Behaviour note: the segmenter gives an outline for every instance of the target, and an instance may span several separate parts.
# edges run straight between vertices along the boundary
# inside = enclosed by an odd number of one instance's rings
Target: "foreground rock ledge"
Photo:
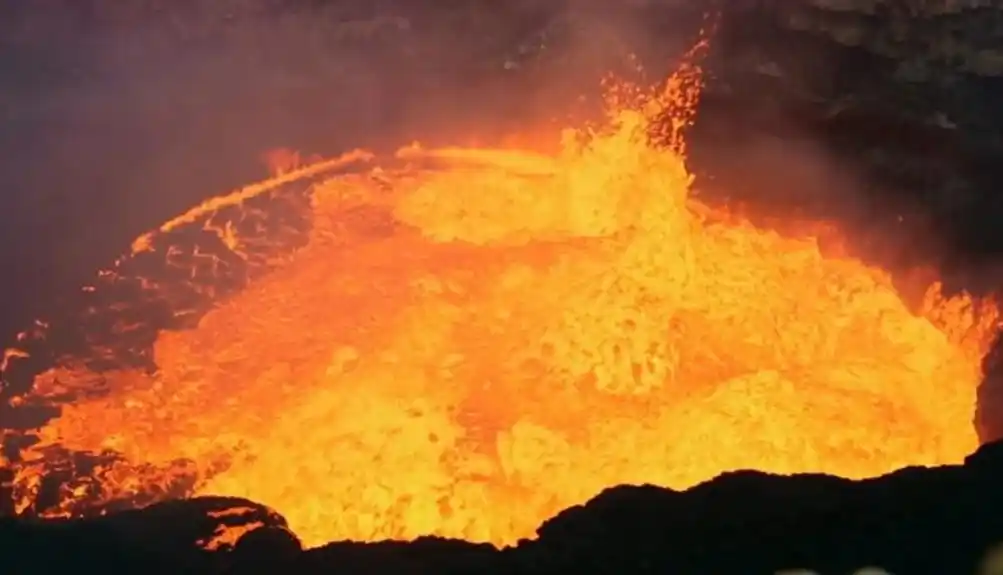
[[[981,573],[980,564],[987,551],[1003,541],[1003,442],[983,447],[959,466],[907,469],[876,479],[856,482],[824,475],[774,476],[757,472],[732,472],[682,493],[651,486],[610,488],[586,504],[566,510],[539,527],[539,538],[505,550],[459,541],[428,538],[409,543],[334,543],[304,552],[280,516],[261,506],[238,499],[210,498],[168,503],[91,520],[40,523],[7,518],[0,520],[0,564],[5,575],[56,573],[197,573],[494,574],[631,574],[758,575],[798,568],[843,575],[866,566],[879,566],[894,574],[932,575]],[[210,538],[221,524],[261,523],[265,526],[218,551],[205,551],[196,542]]]

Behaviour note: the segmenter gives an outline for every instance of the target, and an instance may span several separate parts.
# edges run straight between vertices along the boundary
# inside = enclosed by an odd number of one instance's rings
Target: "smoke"
[[[146,1],[118,3],[101,0],[43,0],[35,3],[5,2],[0,9],[3,132],[0,136],[1,267],[26,298],[47,284],[72,285],[115,255],[131,238],[203,198],[262,176],[261,152],[281,146],[326,155],[357,146],[381,147],[412,139],[447,141],[504,132],[565,114],[580,95],[595,96],[599,77],[623,64],[625,54],[650,52],[655,28],[663,47],[678,23],[653,28],[611,3],[581,0],[485,2],[446,0],[434,3],[345,0]],[[539,63],[541,50],[550,50],[547,64]]]
[[[0,131],[0,262],[7,296],[30,305],[5,310],[4,329],[23,326],[52,295],[80,282],[96,268],[109,262],[133,237],[200,200],[262,176],[261,152],[277,146],[330,155],[345,149],[466,130],[480,117],[506,115],[505,99],[476,92],[484,83],[477,68],[487,56],[471,51],[475,34],[480,44],[497,50],[521,31],[502,29],[512,16],[485,14],[477,21],[470,2],[444,2],[434,12],[405,3],[345,1],[128,2],[46,0],[29,3],[5,2],[0,9],[0,78],[0,112],[5,130]],[[503,10],[527,10],[514,3]]]
[[[38,303],[7,311],[6,332],[25,325],[49,300],[116,256],[134,237],[207,197],[263,176],[262,152],[279,147],[327,156],[355,147],[388,148],[416,139],[428,143],[489,141],[551,121],[559,124],[597,112],[600,77],[611,72],[629,76],[639,71],[650,81],[665,77],[706,26],[710,2],[683,3],[669,11],[659,2],[611,2],[604,0],[439,0],[432,4],[394,0],[267,0],[110,2],[106,0],[44,0],[3,4],[0,10],[0,78],[0,120],[0,265],[13,301]],[[922,211],[908,202],[891,202],[854,164],[834,155],[814,134],[796,133],[790,137],[741,137],[735,117],[752,115],[742,94],[699,116],[691,146],[701,194],[728,203],[750,203],[782,213],[798,211],[850,221],[864,239],[871,229],[905,250],[863,246],[862,254],[888,256],[939,252]],[[841,72],[837,65],[806,53],[801,68],[816,87],[830,85]],[[749,54],[728,51],[735,37],[713,39],[723,58],[751,69]],[[775,131],[795,114],[780,105],[769,129]],[[745,14],[735,34],[749,36],[758,24]],[[796,58],[798,50],[780,50]]]

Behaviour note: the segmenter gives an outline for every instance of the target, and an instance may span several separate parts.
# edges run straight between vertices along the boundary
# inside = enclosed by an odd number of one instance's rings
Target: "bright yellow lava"
[[[216,306],[193,330],[162,332],[155,344],[156,373],[121,371],[100,374],[108,395],[76,401],[40,432],[42,443],[27,455],[42,462],[44,445],[121,453],[133,466],[100,470],[109,498],[160,480],[177,460],[193,461],[199,479],[195,493],[243,496],[278,509],[307,545],[338,539],[410,538],[430,534],[507,544],[532,535],[541,521],[616,484],[644,482],[684,489],[729,469],[752,468],[780,473],[825,472],[853,478],[875,476],[906,465],[957,463],[978,446],[973,420],[980,366],[996,321],[995,307],[965,298],[944,299],[934,285],[921,314],[909,310],[892,287],[889,274],[849,257],[825,259],[813,237],[787,237],[701,206],[688,197],[690,181],[680,140],[675,152],[648,143],[654,119],[671,119],[674,135],[693,113],[695,69],[685,68],[642,105],[618,105],[600,132],[568,131],[559,154],[483,149],[402,150],[397,161],[406,167],[331,178],[313,189],[310,241],[280,267]],[[66,365],[38,377],[35,394],[43,396],[92,375]],[[193,222],[232,200],[224,197],[166,225],[163,230]],[[32,495],[34,466],[26,465],[19,480],[23,496]],[[242,239],[225,229],[219,235],[238,254]],[[240,192],[249,197],[270,185],[266,183]],[[149,250],[149,235],[135,246]]]

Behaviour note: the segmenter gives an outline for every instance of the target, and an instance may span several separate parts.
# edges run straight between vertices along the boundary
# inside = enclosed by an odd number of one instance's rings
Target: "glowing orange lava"
[[[198,478],[194,493],[248,497],[278,510],[307,545],[338,539],[410,538],[431,534],[504,544],[532,535],[542,520],[617,483],[650,483],[682,489],[732,469],[753,468],[779,473],[825,472],[853,478],[875,476],[907,465],[956,463],[978,446],[973,421],[980,365],[996,323],[995,307],[963,297],[944,299],[934,285],[920,314],[912,312],[893,289],[889,274],[852,258],[823,258],[815,239],[788,237],[718,213],[691,200],[681,141],[671,151],[649,144],[654,118],[673,119],[671,137],[690,119],[696,99],[693,68],[685,68],[642,105],[619,103],[602,131],[568,131],[558,154],[492,149],[401,150],[393,167],[334,177],[313,186],[309,242],[237,294],[223,299],[191,330],[161,332],[155,344],[155,373],[127,369],[99,374],[104,394],[76,400],[40,432],[41,442],[27,452],[18,483],[22,497],[31,497],[47,445],[92,452],[115,451],[126,461],[99,471],[110,498],[164,480],[185,460]],[[180,226],[203,223],[236,255],[247,246],[235,228],[206,224],[208,215],[284,183],[372,158],[359,152],[346,159],[319,163],[206,204],[136,242],[136,251],[153,250],[153,238]],[[38,376],[33,395],[46,398],[98,375],[68,363]]]

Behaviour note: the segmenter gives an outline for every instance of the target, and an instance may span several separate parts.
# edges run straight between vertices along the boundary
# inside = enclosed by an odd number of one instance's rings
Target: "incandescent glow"
[[[753,468],[779,473],[818,471],[854,478],[872,477],[907,465],[956,463],[978,446],[973,421],[980,366],[996,321],[995,307],[965,297],[943,298],[935,284],[919,313],[908,308],[893,288],[889,274],[850,257],[823,257],[814,237],[780,235],[692,201],[679,131],[691,118],[698,93],[698,70],[685,66],[659,93],[613,98],[608,125],[593,131],[567,131],[560,153],[546,154],[510,149],[402,149],[390,167],[330,178],[313,186],[308,213],[309,241],[235,295],[220,299],[192,330],[160,332],[154,346],[155,372],[124,369],[99,374],[69,363],[38,376],[32,397],[44,399],[100,378],[102,393],[76,399],[38,433],[42,441],[26,451],[17,486],[26,502],[35,492],[51,446],[88,452],[115,451],[123,459],[95,472],[104,501],[129,495],[181,472],[195,477],[188,494],[232,495],[257,500],[279,511],[308,546],[336,539],[370,540],[431,534],[504,544],[532,535],[541,521],[618,483],[650,483],[682,489],[732,469]],[[237,257],[246,243],[236,228],[204,223],[214,212],[284,183],[373,158],[358,154],[299,170],[207,203],[136,242],[135,251],[154,250],[154,238],[176,227],[202,223]],[[655,126],[669,125],[669,148],[649,144]],[[60,509],[69,510],[81,495],[67,488]]]

